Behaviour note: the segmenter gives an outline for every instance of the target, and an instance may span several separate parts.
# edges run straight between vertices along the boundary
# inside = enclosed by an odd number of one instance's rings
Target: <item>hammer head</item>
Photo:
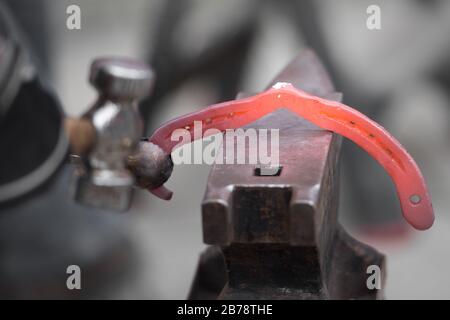
[[[134,152],[142,135],[142,120],[137,107],[138,101],[149,95],[154,81],[153,71],[145,63],[125,58],[99,58],[92,63],[89,81],[100,93],[97,101],[85,117],[92,125],[95,131],[95,141],[88,154],[84,156],[83,161],[87,169],[81,176],[77,177],[75,191],[75,199],[82,204],[114,210],[123,211],[129,208],[131,197],[131,190],[134,183],[134,176],[127,168],[126,162],[129,156]]]

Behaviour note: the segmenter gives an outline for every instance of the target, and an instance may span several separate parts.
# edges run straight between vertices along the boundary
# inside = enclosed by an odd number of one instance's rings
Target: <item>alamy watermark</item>
[[[381,288],[382,277],[381,276],[381,270],[379,266],[377,265],[369,265],[367,268],[366,273],[371,275],[367,278],[366,285],[369,290],[380,290]]]
[[[182,146],[172,153],[172,159],[175,164],[257,164],[271,166],[279,166],[279,129],[255,129],[251,128],[243,129],[226,129],[223,135],[220,130],[213,128],[208,129],[203,132],[203,126],[202,121],[194,121],[193,128],[182,128],[174,130],[171,135],[171,141],[178,142],[177,146]],[[205,147],[203,143],[196,143],[190,144],[193,140],[202,140],[208,144]]]
[[[66,270],[66,273],[69,274],[69,275],[66,281],[66,285],[69,290],[81,290],[81,268],[77,265],[69,265]]]
[[[80,6],[76,5],[68,5],[66,9],[67,18],[66,19],[66,26],[68,30],[81,30],[81,10]]]
[[[367,7],[366,12],[368,15],[366,22],[366,25],[369,30],[381,30],[381,10],[380,6],[374,4]]]

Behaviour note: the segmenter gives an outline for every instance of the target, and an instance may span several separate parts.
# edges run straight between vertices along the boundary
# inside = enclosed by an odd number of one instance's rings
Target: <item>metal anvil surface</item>
[[[384,257],[373,249],[351,238],[342,228],[337,220],[339,192],[339,155],[342,138],[328,131],[322,130],[286,110],[279,110],[257,121],[249,128],[280,129],[280,143],[279,156],[281,169],[276,176],[262,176],[258,174],[258,166],[218,164],[214,165],[209,176],[206,193],[202,206],[203,230],[205,243],[212,245],[201,257],[198,271],[189,298],[254,299],[373,299],[382,297],[382,291],[367,288],[367,268],[371,265],[377,265],[383,271]],[[294,60],[274,81],[290,82],[299,88],[323,97],[340,99],[340,94],[336,93],[320,62],[311,51],[306,51]]]

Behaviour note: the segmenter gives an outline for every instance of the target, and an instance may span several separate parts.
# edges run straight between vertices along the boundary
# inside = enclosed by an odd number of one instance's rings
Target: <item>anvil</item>
[[[367,286],[369,266],[378,266],[382,272],[379,281],[384,282],[384,256],[372,248],[349,236],[338,221],[339,179],[339,157],[342,139],[339,135],[320,128],[286,110],[279,110],[247,126],[258,129],[280,128],[280,168],[276,175],[260,175],[257,165],[214,165],[211,170],[202,207],[203,233],[204,243],[211,245],[201,256],[197,272],[189,295],[190,299],[376,299],[383,297],[383,291]],[[336,92],[321,62],[311,50],[305,50],[276,77],[273,83],[286,82],[309,93],[328,99],[340,100],[342,95]]]

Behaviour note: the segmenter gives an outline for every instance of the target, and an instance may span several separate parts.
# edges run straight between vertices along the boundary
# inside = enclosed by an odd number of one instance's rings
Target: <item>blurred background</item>
[[[352,143],[345,141],[342,158],[340,221],[355,237],[368,243],[387,255],[387,279],[385,291],[387,299],[450,299],[450,233],[449,198],[450,182],[450,103],[450,1],[399,0],[395,1],[338,0],[273,1],[239,0],[127,0],[2,0],[10,8],[23,30],[39,63],[40,70],[54,90],[68,115],[81,115],[95,101],[96,93],[87,80],[89,65],[95,57],[106,55],[124,55],[146,60],[155,68],[157,79],[154,94],[142,106],[148,134],[164,121],[219,101],[233,99],[238,91],[253,92],[261,91],[282,68],[301,50],[307,47],[313,48],[324,62],[338,90],[343,93],[345,103],[358,109],[380,123],[403,144],[419,164],[429,185],[437,221],[430,231],[422,232],[413,231],[403,222],[393,183],[379,165]],[[134,278],[109,295],[114,298],[183,299],[187,296],[200,253],[203,249],[200,206],[209,170],[207,165],[176,166],[167,186],[176,194],[170,202],[164,202],[143,191],[136,191],[131,211],[119,218],[136,256]],[[67,30],[66,25],[66,7],[73,4],[81,7],[81,30]],[[381,7],[381,30],[369,30],[366,26],[367,6],[375,4]]]

